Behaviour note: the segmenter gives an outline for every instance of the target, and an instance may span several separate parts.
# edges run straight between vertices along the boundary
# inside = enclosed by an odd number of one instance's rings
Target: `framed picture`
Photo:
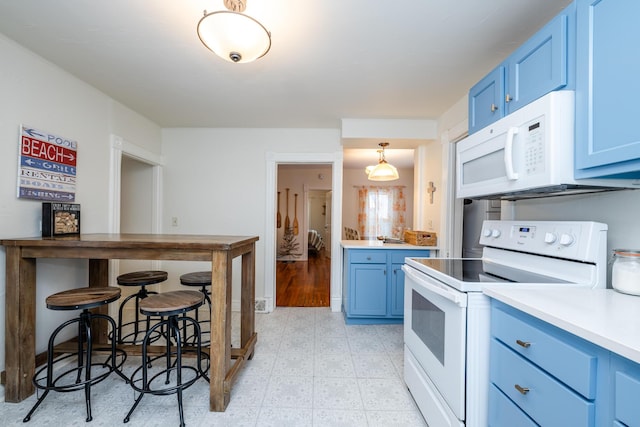
[[[51,237],[65,235],[80,235],[80,204],[45,202],[42,205],[42,237]]]

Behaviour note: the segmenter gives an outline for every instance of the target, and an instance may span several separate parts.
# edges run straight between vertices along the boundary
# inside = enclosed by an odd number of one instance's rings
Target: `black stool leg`
[[[182,391],[182,351],[181,344],[182,338],[180,335],[180,330],[179,325],[177,320],[177,316],[171,316],[169,320],[171,329],[175,332],[176,346],[176,359],[177,389],[177,397],[179,410],[180,424],[181,427],[185,426],[183,410]]]
[[[22,421],[24,422],[28,422],[35,411],[53,388],[54,387],[53,380],[53,362],[54,354],[55,338],[60,331],[66,327],[76,322],[79,322],[79,318],[75,318],[67,321],[54,330],[49,339],[47,353],[47,378],[45,391],[38,399],[32,408]],[[36,379],[34,375],[33,382],[36,386]]]
[[[149,339],[150,333],[162,325],[159,323],[147,331],[143,340],[142,345],[142,354],[141,358],[142,362],[142,388],[139,395],[135,401],[133,405],[122,422],[128,423],[132,414],[137,407],[144,396],[148,388],[148,360],[147,347],[149,343]],[[131,382],[133,385],[133,376]]]
[[[85,370],[85,383],[84,387],[87,415],[86,422],[90,422],[92,420],[91,405],[91,380],[92,346],[91,323],[91,313],[85,309],[81,315],[81,321],[85,334],[87,344],[86,359],[84,368]]]

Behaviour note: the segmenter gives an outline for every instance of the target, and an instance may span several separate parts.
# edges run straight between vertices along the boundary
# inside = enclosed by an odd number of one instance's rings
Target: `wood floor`
[[[309,261],[295,261],[291,262],[281,261],[276,261],[276,306],[301,307],[330,307],[330,259],[322,252],[309,255]]]

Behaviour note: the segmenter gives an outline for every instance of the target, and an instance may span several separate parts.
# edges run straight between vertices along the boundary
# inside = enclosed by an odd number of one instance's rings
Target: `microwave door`
[[[515,186],[519,178],[520,138],[518,127],[509,127],[502,130],[493,128],[481,131],[458,143],[457,150],[457,198],[472,197],[479,194],[486,195],[503,191],[506,187]]]

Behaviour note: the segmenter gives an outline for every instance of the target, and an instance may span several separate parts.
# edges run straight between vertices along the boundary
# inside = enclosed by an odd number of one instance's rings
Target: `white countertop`
[[[482,291],[487,295],[602,347],[636,362],[640,364],[640,296],[625,295],[610,289],[602,289],[596,290],[574,287],[541,286],[487,285]]]
[[[430,251],[438,250],[438,247],[434,246],[419,246],[406,243],[383,243],[383,241],[375,239],[377,240],[341,240],[341,247],[349,249],[388,249],[419,250],[432,250]]]

